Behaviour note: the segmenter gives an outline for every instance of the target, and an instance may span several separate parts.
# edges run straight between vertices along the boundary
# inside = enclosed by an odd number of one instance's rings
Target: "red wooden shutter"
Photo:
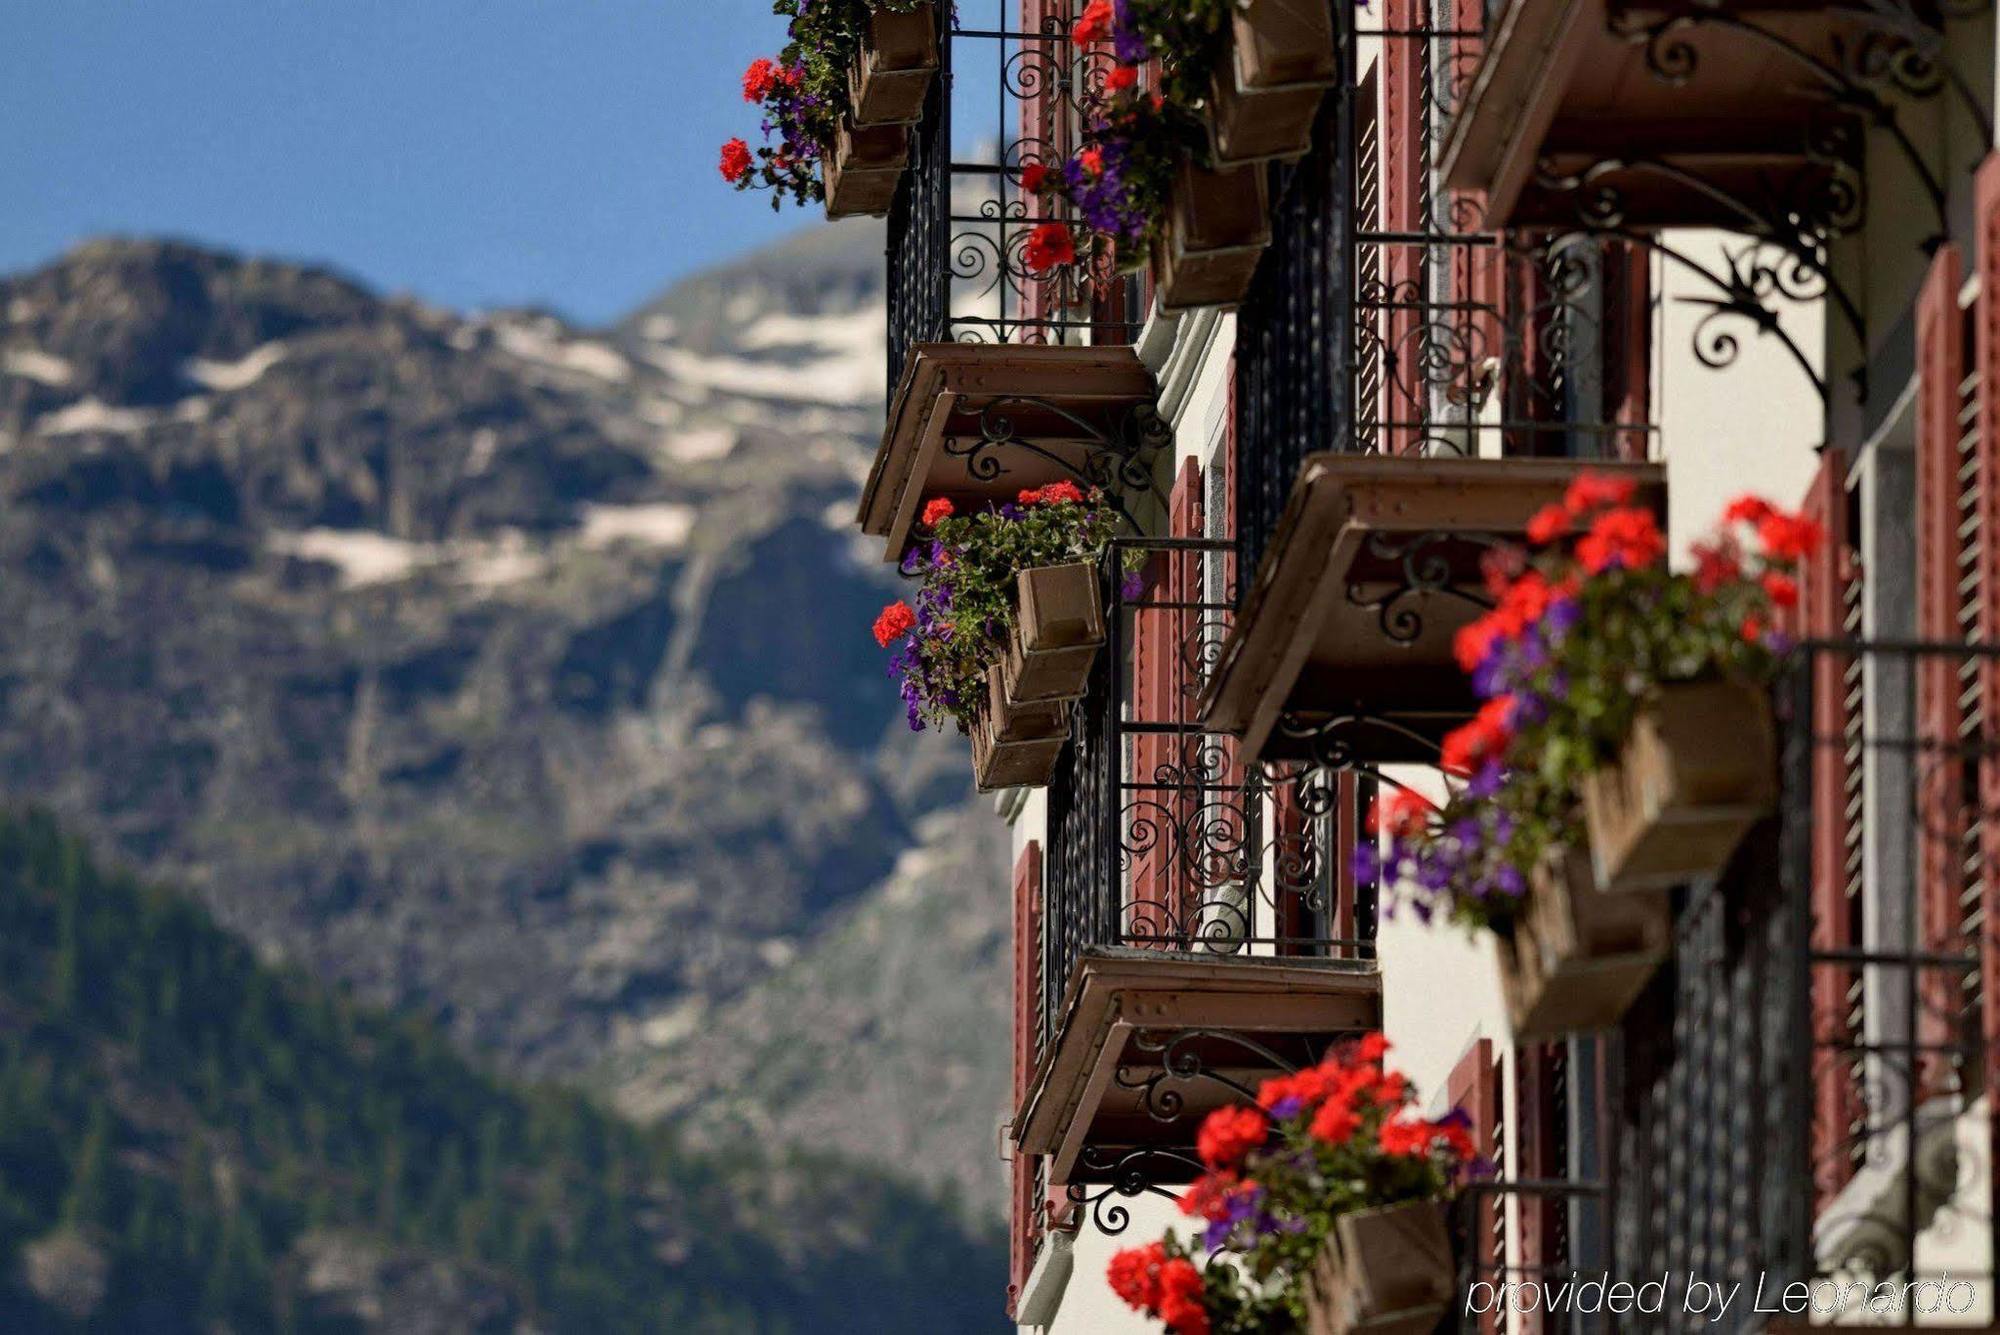
[[[1181,843],[1196,796],[1186,775],[1188,739],[1170,730],[1186,721],[1193,705],[1191,665],[1183,647],[1196,624],[1182,604],[1193,601],[1200,587],[1199,552],[1160,552],[1154,557],[1152,587],[1134,615],[1131,720],[1138,725],[1129,742],[1133,765],[1127,781],[1139,787],[1120,796],[1120,837],[1139,848],[1133,857],[1125,928],[1130,934],[1163,946],[1191,938],[1195,927],[1186,917],[1199,910],[1199,893],[1182,870],[1191,854]],[[1169,536],[1198,538],[1202,533],[1202,473],[1197,460],[1185,459],[1169,497]]]
[[[1966,363],[1964,327],[1957,297],[1963,281],[1959,247],[1946,243],[1936,253],[1918,298],[1916,311],[1917,625],[1919,638],[1935,642],[1964,642],[1971,628],[1961,624],[1962,589],[1977,581],[1976,553],[1967,551],[1964,507],[1976,500],[1976,480],[1960,466],[1971,445],[1960,409]],[[1918,832],[1918,912],[1923,945],[1938,953],[1953,951],[1961,933],[1967,767],[1955,748],[1966,720],[1957,657],[1931,653],[1916,663],[1916,709],[1920,749],[1915,757],[1918,809],[1929,814]],[[1928,1045],[1949,1044],[1962,1003],[1960,981],[1945,969],[1929,968],[1920,975],[1921,1038]],[[1942,1074],[1933,1057],[1922,1062],[1926,1085]]]
[[[1831,952],[1858,948],[1861,938],[1863,873],[1858,812],[1861,796],[1861,662],[1858,656],[1823,652],[1813,662],[1812,851],[1811,913],[1814,949]],[[1822,1204],[1844,1188],[1858,1166],[1859,1126],[1865,1111],[1855,1069],[1836,1055],[1860,1042],[1856,1012],[1861,999],[1859,971],[1823,966],[1812,973],[1811,1000],[1815,1041],[1812,1065],[1815,1099],[1812,1139],[1815,1193]],[[1807,637],[1828,640],[1859,638],[1860,569],[1849,521],[1846,457],[1840,450],[1828,448],[1806,497],[1805,512],[1825,529],[1826,541],[1802,572],[1801,629]]]
[[[1417,232],[1427,223],[1422,206],[1427,187],[1420,147],[1424,106],[1420,93],[1420,62],[1428,58],[1422,40],[1414,36],[1385,37],[1379,59],[1381,100],[1377,130],[1381,154],[1380,229],[1392,237]],[[1421,250],[1413,244],[1391,240],[1378,243],[1383,254],[1380,276],[1387,306],[1380,324],[1384,355],[1380,391],[1384,433],[1375,446],[1387,453],[1404,453],[1418,443],[1427,405],[1420,350]],[[1413,34],[1426,27],[1427,8],[1415,0],[1385,0],[1383,26],[1387,31]]]
[[[1042,854],[1039,842],[1029,841],[1016,862],[1013,878],[1013,935],[1014,941],[1012,1106],[1017,1112],[1026,1100],[1038,1056],[1042,883]],[[1039,1248],[1044,1222],[1037,1191],[1036,1158],[1017,1151],[1011,1164],[1010,1269],[1008,1312],[1012,1315]]]
[[[1496,1179],[1505,1180],[1501,1119],[1503,1103],[1501,1067],[1491,1041],[1482,1037],[1469,1046],[1447,1079],[1447,1093],[1454,1106],[1465,1111],[1471,1122],[1471,1133],[1477,1153],[1494,1165]],[[1498,1195],[1483,1193],[1470,1219],[1472,1236],[1466,1240],[1473,1281],[1496,1284],[1507,1279],[1504,1216]],[[1497,1335],[1504,1325],[1500,1312],[1490,1310],[1479,1319],[1480,1335]]]
[[[2000,154],[1989,154],[1976,173],[1974,186],[1975,262],[1980,282],[1971,340],[1976,458],[1971,519],[1976,553],[1976,616],[1970,630],[1981,645],[2000,645]],[[1977,905],[1979,912],[1981,965],[1978,977],[1982,997],[1988,1070],[2000,1048],[2000,823],[1989,816],[2000,807],[2000,676],[2000,663],[1985,657],[1974,665],[1979,723],[1976,809],[1990,817],[1979,822]]]

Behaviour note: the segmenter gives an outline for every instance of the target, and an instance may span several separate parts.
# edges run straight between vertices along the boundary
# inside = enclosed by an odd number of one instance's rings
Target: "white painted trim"
[[[1063,1297],[1074,1268],[1074,1234],[1062,1231],[1052,1231],[1045,1238],[1036,1260],[1017,1300],[1016,1321],[1023,1330],[1039,1329],[1052,1324],[1058,1315]]]

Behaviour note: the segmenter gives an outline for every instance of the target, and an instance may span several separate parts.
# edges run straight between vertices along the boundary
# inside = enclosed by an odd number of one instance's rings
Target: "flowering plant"
[[[1198,122],[1167,100],[1134,94],[1105,105],[1087,126],[1078,152],[1058,164],[1031,162],[1022,169],[1023,189],[1062,202],[1082,220],[1099,244],[1112,246],[1122,267],[1142,265],[1164,215],[1179,165],[1190,156],[1207,155]],[[1076,246],[1067,223],[1054,221],[1041,223],[1030,235],[1022,258],[1029,271],[1038,273],[1076,259]]]
[[[722,177],[740,191],[755,188],[772,189],[774,210],[788,197],[801,204],[824,200],[824,183],[818,167],[850,105],[848,73],[867,36],[869,12],[878,8],[910,13],[923,0],[775,0],[772,12],[788,18],[788,42],[776,59],[759,58],[745,70],[742,83],[744,100],[763,109],[762,132],[764,143],[753,149],[742,137],[724,143],[719,164]]]
[[[1486,577],[1494,608],[1460,632],[1453,648],[1483,704],[1473,719],[1443,739],[1442,767],[1463,784],[1441,810],[1410,792],[1390,794],[1369,818],[1383,845],[1358,848],[1356,873],[1393,880],[1422,918],[1439,911],[1468,926],[1503,926],[1512,920],[1530,872],[1554,848],[1582,843],[1578,786],[1623,746],[1641,709],[1663,685],[1715,677],[1768,682],[1790,645],[1776,622],[1798,602],[1797,569],[1822,538],[1813,522],[1747,495],[1727,506],[1721,531],[1695,548],[1692,571],[1668,570],[1665,541],[1650,511],[1633,504],[1636,487],[1630,480],[1588,473],[1577,477],[1562,500],[1534,515],[1527,532],[1537,556],[1503,548],[1488,559]]]
[[[1019,176],[1025,192],[1065,204],[1101,245],[1113,248],[1122,267],[1143,265],[1166,208],[1178,167],[1187,158],[1208,159],[1207,142],[1196,112],[1227,16],[1229,0],[1092,0],[1070,31],[1075,45],[1086,48],[1109,42],[1114,61],[1103,79],[1077,151],[1063,161],[1028,161]],[[1023,253],[1023,264],[1033,274],[1076,261],[1077,245],[1068,222],[1046,221],[1032,231]],[[1141,66],[1159,60],[1163,87],[1149,93],[1139,87]]]
[[[1415,1093],[1405,1076],[1383,1068],[1388,1042],[1377,1032],[1331,1054],[1317,1066],[1263,1082],[1255,1107],[1229,1106],[1208,1114],[1197,1137],[1197,1151],[1207,1171],[1181,1199],[1182,1212],[1205,1222],[1201,1244],[1210,1252],[1231,1251],[1239,1264],[1210,1266],[1208,1284],[1193,1290],[1182,1272],[1168,1273],[1179,1253],[1174,1243],[1120,1252],[1110,1263],[1111,1286],[1129,1305],[1162,1318],[1176,1335],[1290,1328],[1286,1323],[1240,1324],[1247,1317],[1303,1319],[1303,1284],[1340,1215],[1446,1197],[1479,1170],[1466,1114],[1457,1109],[1434,1121],[1414,1114]],[[1183,1302],[1169,1301],[1197,1293],[1205,1305],[1199,1317]]]
[[[912,730],[950,721],[968,730],[985,691],[985,671],[1006,652],[1009,632],[1016,620],[1017,575],[1027,568],[1097,560],[1114,532],[1116,514],[1099,489],[1082,490],[1073,483],[1061,482],[1021,492],[1014,501],[962,516],[947,497],[928,500],[920,516],[928,537],[912,544],[902,560],[901,571],[921,580],[912,601],[889,604],[874,625],[875,638],[884,649],[901,642],[889,664],[892,675],[898,676]]]

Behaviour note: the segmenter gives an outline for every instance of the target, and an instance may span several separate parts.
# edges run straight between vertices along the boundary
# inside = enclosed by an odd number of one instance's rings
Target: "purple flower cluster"
[[[1359,842],[1352,854],[1352,870],[1356,880],[1404,892],[1388,901],[1386,912],[1393,915],[1400,899],[1407,899],[1418,919],[1428,925],[1438,907],[1468,905],[1485,917],[1508,917],[1527,889],[1526,878],[1518,868],[1493,854],[1513,836],[1513,820],[1506,812],[1479,800],[1476,804],[1454,803],[1440,828],[1384,836],[1379,849],[1374,843]],[[1466,795],[1477,785],[1489,797],[1505,780],[1499,764],[1491,763],[1474,776]]]
[[[1091,230],[1130,245],[1142,240],[1155,212],[1154,202],[1127,187],[1133,147],[1129,136],[1100,121],[1091,132],[1091,147],[1066,162],[1061,169],[1065,196],[1071,200]]]

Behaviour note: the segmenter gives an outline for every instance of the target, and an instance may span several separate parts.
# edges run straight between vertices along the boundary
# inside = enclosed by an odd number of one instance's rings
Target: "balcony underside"
[[[1166,439],[1152,414],[1156,381],[1132,347],[951,343],[918,344],[907,361],[862,498],[859,516],[864,534],[885,538],[885,560],[900,561],[922,503],[935,496],[950,498],[963,511],[1013,499],[1019,491],[1061,480],[1119,488],[1125,463],[1140,460]]]
[[[1051,1157],[1052,1183],[1104,1181],[1115,1174],[1163,1183],[1187,1182],[1195,1175],[1193,1145],[1202,1120],[1212,1108],[1242,1101],[1261,1079],[1314,1062],[1336,1040],[1380,1027],[1380,973],[1353,961],[1235,958],[1102,947],[1086,952],[1069,978],[1059,1032],[1045,1054],[1016,1122],[1019,1151]]]
[[[1521,542],[1533,513],[1560,498],[1580,471],[1628,476],[1639,482],[1643,499],[1665,513],[1664,472],[1657,466],[1559,459],[1496,460],[1321,454],[1307,459],[1203,698],[1203,727],[1242,737],[1241,763],[1290,759],[1401,763],[1433,759],[1437,738],[1477,706],[1468,681],[1452,657],[1456,631],[1485,611],[1480,561],[1498,543]]]
[[[1764,3],[1668,8],[1608,5],[1605,0],[1512,0],[1500,15],[1462,107],[1452,122],[1442,157],[1443,180],[1453,189],[1486,193],[1486,226],[1570,225],[1582,221],[1646,229],[1676,226],[1755,227],[1757,214],[1785,200],[1797,211],[1838,207],[1843,148],[1825,71],[1842,69],[1838,44],[1858,39],[1855,20],[1820,5]]]

